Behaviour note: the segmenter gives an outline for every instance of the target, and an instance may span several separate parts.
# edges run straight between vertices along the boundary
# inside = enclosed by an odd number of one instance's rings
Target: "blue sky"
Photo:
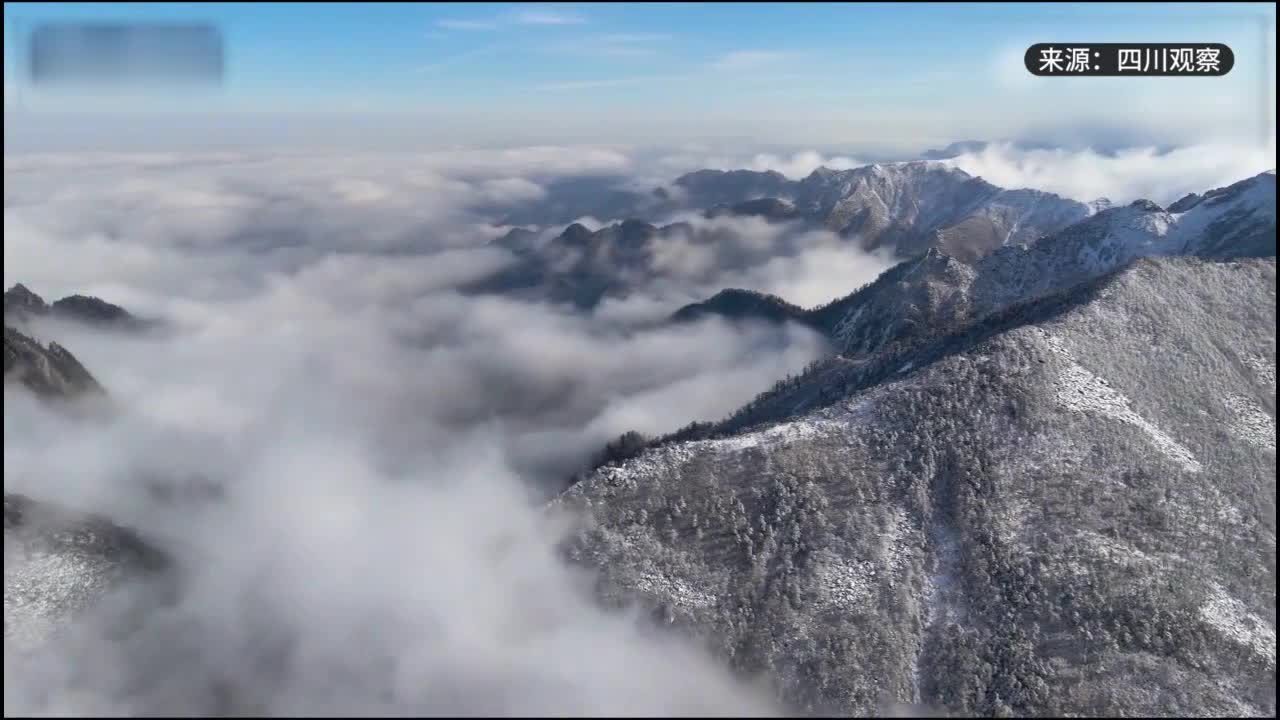
[[[1265,86],[1275,78],[1275,4],[905,4],[764,3],[612,4],[204,4],[31,4],[6,4],[6,123],[54,114],[87,117],[129,114],[157,119],[175,114],[239,118],[292,117],[317,133],[326,126],[353,136],[383,128],[396,137],[463,143],[582,141],[632,143],[719,139],[816,146],[864,143],[929,145],[953,139],[1068,134],[1183,142],[1209,133],[1259,139],[1274,135],[1274,114],[1266,112]],[[209,20],[223,28],[229,58],[225,87],[209,95],[102,97],[53,95],[15,86],[15,39],[40,20],[72,19]],[[1237,67],[1225,78],[1032,79],[1022,66],[1022,52],[1031,42],[1078,41],[1224,41],[1236,51]]]

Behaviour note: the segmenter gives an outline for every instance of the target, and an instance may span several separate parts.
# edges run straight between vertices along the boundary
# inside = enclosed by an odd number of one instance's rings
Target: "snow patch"
[[[68,616],[81,610],[111,587],[113,576],[110,564],[100,559],[72,551],[51,552],[41,551],[28,554],[11,547],[5,547],[4,631],[6,643],[13,642],[19,647],[32,648],[49,638]]]
[[[862,393],[847,402],[821,409],[801,419],[777,424],[750,432],[725,438],[688,441],[647,449],[619,466],[604,466],[557,497],[553,504],[560,504],[572,498],[582,498],[589,494],[599,501],[606,501],[620,491],[635,491],[645,478],[678,475],[682,468],[697,457],[732,454],[759,447],[769,448],[816,437],[844,434],[853,423],[870,420],[875,401],[894,386],[885,386]]]
[[[635,582],[635,589],[651,597],[663,600],[683,609],[689,610],[716,607],[717,599],[715,595],[697,589],[685,580],[651,572],[647,572],[640,575]]]
[[[995,529],[1000,541],[1010,546],[1016,546],[1020,544],[1023,531],[1031,514],[1033,505],[1028,499],[1021,497],[1012,497],[1007,500],[1007,507],[997,516]]]
[[[866,309],[866,304],[861,304],[845,316],[837,325],[833,333],[837,341],[839,346],[844,347],[848,345],[849,335],[856,329],[858,320]]]
[[[762,430],[728,438],[700,441],[689,444],[724,452],[735,452],[755,447],[793,442],[818,435],[831,430],[840,423],[828,420],[807,420],[779,424]]]
[[[894,584],[894,577],[899,576],[907,569],[911,547],[906,541],[911,529],[911,522],[903,508],[895,508],[892,519],[887,530],[881,538],[882,557],[885,565],[891,572],[888,581],[891,588]]]
[[[1125,566],[1154,563],[1159,559],[1129,544],[1124,543],[1092,531],[1085,531],[1080,534],[1080,538],[1085,546],[1091,550],[1101,559],[1109,563]]]
[[[1158,450],[1191,472],[1200,472],[1202,467],[1191,451],[1133,410],[1127,397],[1109,386],[1108,381],[1095,375],[1077,363],[1059,339],[1042,330],[1049,348],[1057,355],[1068,362],[1056,381],[1056,397],[1060,404],[1074,412],[1098,414],[1131,425],[1145,432]]]
[[[1249,648],[1264,660],[1269,667],[1274,668],[1276,664],[1276,637],[1274,628],[1268,627],[1265,621],[1255,614],[1249,612],[1242,602],[1230,596],[1220,585],[1213,583],[1208,601],[1200,609],[1200,618],[1231,640]]]

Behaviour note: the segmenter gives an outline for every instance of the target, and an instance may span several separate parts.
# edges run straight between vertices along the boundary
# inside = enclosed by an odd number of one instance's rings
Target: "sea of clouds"
[[[6,616],[5,713],[534,714],[771,714],[780,712],[757,687],[730,675],[693,642],[654,631],[635,614],[606,612],[592,602],[589,575],[562,563],[554,548],[574,522],[547,512],[544,497],[608,440],[629,429],[655,434],[727,414],[826,352],[824,340],[802,328],[702,322],[675,326],[654,321],[725,286],[755,288],[809,307],[850,292],[888,268],[894,258],[860,253],[830,234],[751,218],[675,217],[715,243],[667,238],[653,250],[659,275],[590,311],[517,297],[462,293],[458,288],[518,261],[493,241],[511,229],[498,222],[505,211],[538,204],[557,177],[671,178],[679,171],[726,165],[803,176],[819,166],[852,167],[858,162],[844,155],[755,153],[715,160],[689,152],[639,157],[621,148],[535,148],[406,153],[23,154],[5,158],[4,283],[22,282],[49,300],[73,293],[96,295],[163,322],[163,331],[129,335],[43,321],[34,332],[69,348],[109,391],[111,411],[96,420],[73,419],[5,386],[5,490],[108,516],[160,542],[181,570],[177,595],[162,603],[138,587],[96,609],[70,633],[33,654],[11,649]],[[1038,187],[1081,199],[1150,197],[1163,203],[1274,167],[1264,155],[1207,148],[1113,154],[1025,150],[996,145],[948,161],[1000,185]],[[195,479],[219,488],[214,499],[174,502],[155,495],[155,478]],[[621,218],[582,218],[592,227]]]
[[[50,299],[77,292],[101,296],[164,324],[162,332],[128,335],[44,321],[33,332],[69,347],[109,391],[111,412],[93,421],[67,417],[7,385],[5,408],[5,490],[107,516],[146,535],[172,554],[182,577],[177,597],[132,625],[124,619],[151,599],[135,588],[129,601],[103,605],[73,632],[31,656],[6,646],[6,713],[89,713],[768,714],[776,708],[685,640],[657,635],[635,616],[595,608],[588,575],[564,565],[554,548],[569,526],[544,510],[545,488],[563,481],[609,439],[625,431],[666,432],[696,419],[719,418],[825,351],[821,338],[798,328],[736,327],[716,321],[676,326],[633,325],[617,312],[588,313],[546,303],[459,293],[456,288],[513,260],[488,242],[501,233],[476,208],[537,201],[541,179],[563,173],[617,171],[627,161],[614,154],[542,149],[414,156],[30,156],[5,159],[5,286],[21,282]],[[176,503],[153,493],[156,477],[217,486],[217,499]]]

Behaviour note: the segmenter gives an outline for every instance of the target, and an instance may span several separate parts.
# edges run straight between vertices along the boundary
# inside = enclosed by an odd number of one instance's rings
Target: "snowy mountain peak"
[[[928,160],[912,160],[892,163],[878,163],[842,170],[834,170],[821,165],[800,182],[808,185],[854,182],[860,179],[868,179],[873,178],[884,181],[907,180],[930,174],[939,174],[960,179],[973,179],[971,175],[963,170],[948,163]]]

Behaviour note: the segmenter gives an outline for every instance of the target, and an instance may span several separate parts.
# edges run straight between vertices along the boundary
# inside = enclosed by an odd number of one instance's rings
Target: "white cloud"
[[[524,203],[541,199],[546,196],[546,191],[542,186],[523,178],[512,177],[485,181],[481,185],[481,190],[487,201],[502,204]]]
[[[713,60],[710,66],[713,69],[723,71],[740,71],[755,70],[775,65],[789,57],[790,53],[768,50],[737,50],[728,52]]]
[[[817,233],[805,245],[805,249],[800,253],[772,258],[762,265],[748,269],[733,284],[739,287],[774,294],[802,307],[811,308],[844,296],[870,282],[900,260],[888,252],[866,253],[855,251],[849,247],[849,241],[822,233]]]
[[[1224,186],[1275,167],[1274,138],[1268,148],[1255,145],[1219,143],[1195,145],[1162,152],[1150,147],[1126,149],[1112,154],[1102,154],[1092,150],[1029,150],[1006,144],[992,144],[980,152],[963,155],[946,162],[1003,187],[1012,188],[1030,187],[1056,193],[1082,201],[1106,197],[1117,203],[1126,203],[1139,198],[1150,199],[1161,204],[1168,204],[1187,194]]]
[[[674,36],[663,33],[604,33],[594,34],[578,35],[567,41],[563,41],[546,47],[547,52],[593,57],[624,58],[648,57],[658,54]]]
[[[442,19],[435,22],[436,26],[446,30],[481,31],[498,30],[499,24],[495,21],[491,20],[469,19]]]
[[[579,25],[587,23],[587,18],[581,14],[549,8],[529,7],[489,17],[445,18],[435,21],[434,26],[442,30],[469,32],[488,32],[516,28],[550,27]]]
[[[448,18],[437,20],[434,25],[443,30],[466,31],[492,31],[514,26],[554,26],[579,25],[588,22],[585,17],[577,13],[545,8],[532,7],[517,10],[492,17]]]
[[[417,154],[412,158],[435,170],[469,176],[480,174],[489,175],[512,174],[548,176],[603,172],[623,172],[631,167],[631,160],[625,151],[603,146],[555,146],[545,145],[494,150],[460,148],[451,150]]]
[[[845,156],[826,156],[814,151],[800,151],[788,157],[781,157],[771,154],[759,154],[752,158],[749,168],[755,170],[772,170],[780,173],[791,179],[801,179],[820,167],[836,170],[850,169],[868,164]]]
[[[475,58],[493,54],[502,50],[503,46],[487,46],[458,53],[414,68],[415,73],[430,73],[456,65]]]
[[[624,77],[622,78],[615,78],[587,80],[566,81],[547,83],[536,86],[535,89],[545,91],[566,91],[589,90],[613,87],[619,87],[655,81],[661,79],[654,77]]]
[[[619,312],[588,315],[496,297],[463,297],[452,288],[511,261],[507,253],[482,245],[495,232],[471,208],[493,202],[528,202],[541,194],[539,178],[589,169],[630,167],[618,150],[541,148],[427,154],[258,156],[183,163],[182,158],[6,160],[4,274],[48,296],[87,291],[175,321],[171,335],[132,338],[47,323],[38,332],[70,347],[110,391],[116,413],[95,425],[72,422],[18,393],[5,392],[5,489],[100,512],[164,540],[186,572],[172,605],[148,612],[143,589],[102,607],[41,654],[5,659],[7,711],[133,714],[240,710],[276,714],[768,714],[776,708],[682,639],[652,635],[635,617],[595,609],[587,577],[563,565],[554,550],[566,526],[526,498],[527,481],[559,478],[607,439],[630,428],[652,433],[725,414],[823,350],[819,338],[801,329],[736,329],[714,322],[636,332]],[[209,505],[162,504],[140,480],[194,475],[221,485],[226,495]],[[768,228],[745,224],[741,252],[764,252]],[[135,626],[118,614],[142,607],[146,621]]]
[[[994,54],[990,60],[990,74],[995,80],[998,87],[1011,90],[1028,90],[1034,88],[1042,87],[1047,83],[1054,82],[1051,79],[1034,75],[1027,70],[1025,62],[1025,54],[1030,43],[1024,45],[1007,45]]]
[[[531,8],[516,11],[510,15],[513,22],[522,25],[548,26],[571,25],[585,24],[587,19],[580,14],[550,9],[539,9]]]
[[[746,169],[758,171],[776,171],[792,179],[802,179],[820,166],[836,170],[853,168],[869,164],[868,162],[844,155],[825,154],[814,150],[796,150],[789,153],[767,152],[748,154],[722,151],[718,152],[710,148],[695,146],[686,146],[673,153],[661,153],[650,161],[661,170],[675,175],[700,169],[716,169],[725,170]]]

